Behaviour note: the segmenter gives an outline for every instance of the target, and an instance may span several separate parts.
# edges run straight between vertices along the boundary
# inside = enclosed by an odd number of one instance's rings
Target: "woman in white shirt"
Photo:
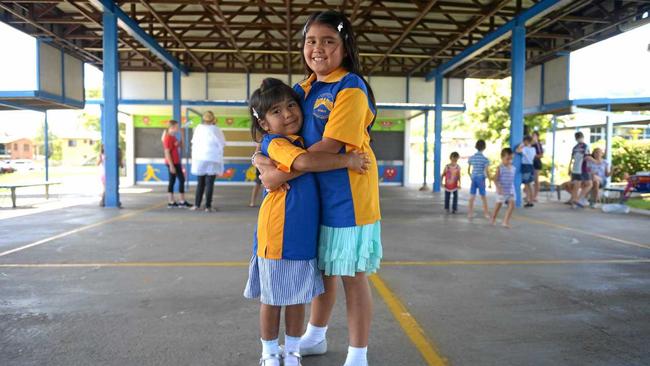
[[[193,131],[192,146],[192,160],[191,173],[197,176],[198,180],[194,210],[200,209],[203,196],[205,192],[205,212],[213,211],[212,204],[213,190],[215,179],[217,175],[222,175],[224,170],[223,157],[223,153],[226,142],[224,134],[216,125],[216,120],[214,114],[210,111],[203,114],[202,123],[197,126]]]

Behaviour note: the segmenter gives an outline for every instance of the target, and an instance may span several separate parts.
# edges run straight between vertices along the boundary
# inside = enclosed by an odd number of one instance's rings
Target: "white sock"
[[[301,338],[300,343],[301,347],[313,347],[321,342],[325,339],[328,326],[320,327],[315,326],[310,323],[308,323],[307,329]]]
[[[285,353],[284,364],[286,366],[299,366],[299,359],[291,356],[287,357],[286,355],[291,352],[300,353],[300,343],[301,337],[295,337],[289,336],[285,334],[285,345],[284,349]]]
[[[267,340],[261,339],[263,349],[262,352],[263,355],[269,355],[273,354],[278,355],[280,352],[278,338],[271,340]],[[268,360],[262,365],[267,366],[280,366],[279,360]]]
[[[367,359],[367,347],[355,347],[349,346],[345,364],[343,366],[368,366]]]

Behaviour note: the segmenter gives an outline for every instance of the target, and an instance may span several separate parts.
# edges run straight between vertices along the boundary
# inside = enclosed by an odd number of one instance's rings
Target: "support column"
[[[118,64],[117,41],[117,18],[115,14],[107,10],[103,10],[103,90],[104,104],[102,120],[103,124],[103,134],[102,138],[103,142],[105,159],[104,163],[105,173],[105,207],[119,208],[119,194],[118,129],[117,109],[118,105]]]
[[[441,136],[442,132],[442,121],[443,117],[442,113],[443,95],[443,74],[437,73],[435,77],[435,111],[434,134],[434,167],[433,171],[434,177],[433,191],[438,193],[441,189],[441,160],[442,140]]]
[[[609,167],[611,170],[612,158],[612,148],[614,134],[613,136],[613,121],[610,113],[611,111],[611,105],[607,106],[606,129],[606,160],[608,161]],[[612,180],[610,179],[608,182]]]
[[[429,112],[428,110],[424,112],[424,143],[423,166],[423,184],[419,191],[426,191],[429,189],[427,184],[428,162],[428,136],[429,116]]]
[[[552,150],[551,173],[551,186],[550,188],[552,193],[556,188],[555,187],[555,164],[556,142],[557,119],[556,115],[553,115],[552,120],[552,135],[553,141]]]
[[[45,182],[49,181],[49,137],[48,114],[47,109],[44,113],[44,153],[45,175]]]
[[[181,71],[175,68],[172,73],[172,101],[173,115],[173,119],[181,123],[182,116],[181,115]]]
[[[523,134],[524,128],[523,113],[525,78],[526,50],[526,32],[525,25],[517,22],[512,31],[511,71],[512,78],[511,89],[510,114],[511,123],[510,130],[510,145],[514,150],[523,140]],[[515,154],[513,163],[516,168],[515,183],[516,206],[521,207],[522,200],[521,193],[521,154]]]

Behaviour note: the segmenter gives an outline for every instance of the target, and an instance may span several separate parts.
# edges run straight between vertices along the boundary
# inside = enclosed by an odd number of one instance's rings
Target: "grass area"
[[[63,181],[82,177],[99,176],[99,172],[97,167],[85,167],[52,167],[49,171],[49,179],[52,181]],[[36,182],[40,182],[45,180],[45,172],[43,168],[30,171],[9,173],[0,175],[0,184],[14,184]]]
[[[628,206],[633,208],[646,210],[650,210],[650,196],[648,195],[643,196],[645,197],[630,198],[626,203]]]

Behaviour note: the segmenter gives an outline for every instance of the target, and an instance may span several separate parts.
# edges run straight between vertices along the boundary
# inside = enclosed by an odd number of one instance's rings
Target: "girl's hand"
[[[268,158],[268,157],[261,154],[257,154],[255,157],[254,162],[255,167],[259,170],[261,174],[262,174],[267,171],[276,169],[276,166],[272,159]]]
[[[272,171],[262,172],[264,171],[260,170],[260,179],[264,187],[267,191],[272,192],[281,189],[287,192],[290,188],[290,186],[284,179],[284,173],[274,174],[275,172],[279,172],[274,167]]]
[[[170,171],[172,174],[176,174],[176,168],[174,166],[170,164],[169,167]]]
[[[356,151],[353,151],[346,153],[348,159],[347,168],[351,170],[361,174],[365,174],[368,170],[371,163],[370,159],[368,156],[368,154]]]

